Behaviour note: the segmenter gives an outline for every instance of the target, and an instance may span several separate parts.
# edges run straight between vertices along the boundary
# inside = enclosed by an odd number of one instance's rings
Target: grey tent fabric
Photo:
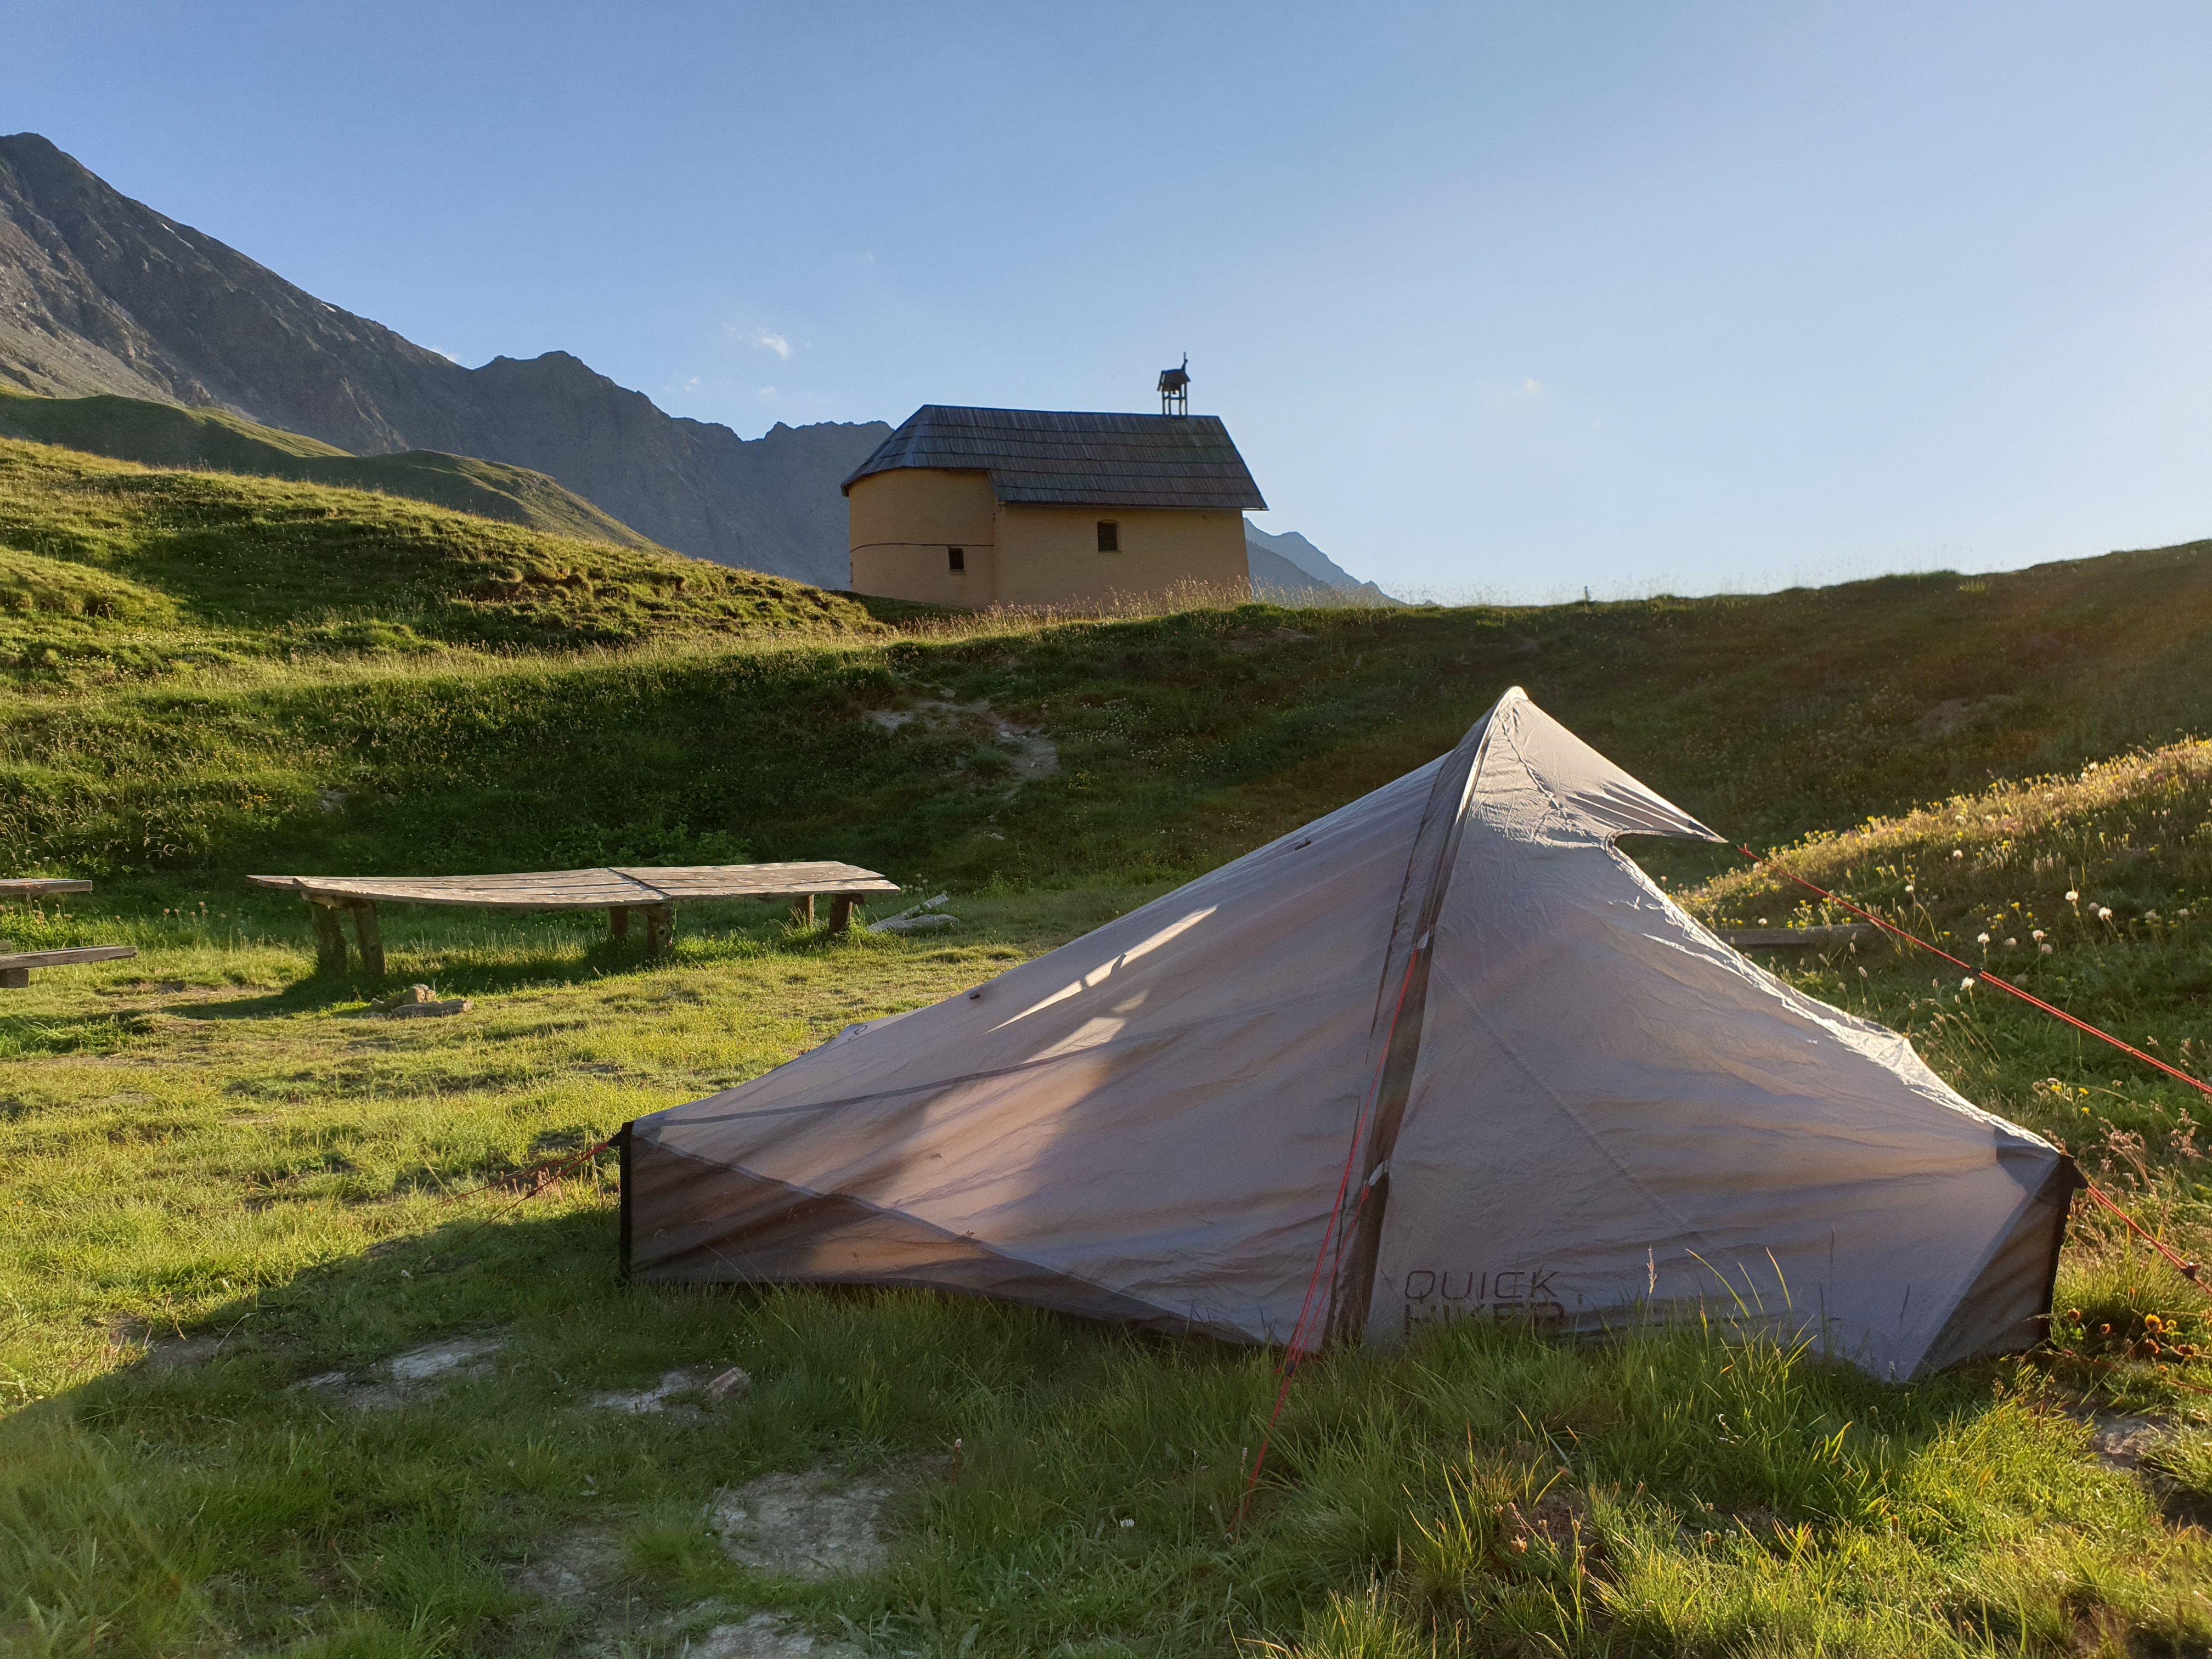
[[[2040,1333],[2074,1176],[2059,1150],[1957,1097],[1893,1033],[1801,995],[1740,957],[1675,907],[1614,845],[1625,833],[1711,838],[1712,833],[1584,745],[1515,690],[1449,755],[1047,956],[943,1003],[860,1026],[747,1085],[635,1122],[624,1136],[624,1267],[638,1280],[923,1285],[1237,1340],[1283,1341],[1297,1328],[1388,1344],[1433,1320],[1488,1312],[1588,1329],[1682,1305],[1753,1317],[1888,1377],[2029,1345]]]

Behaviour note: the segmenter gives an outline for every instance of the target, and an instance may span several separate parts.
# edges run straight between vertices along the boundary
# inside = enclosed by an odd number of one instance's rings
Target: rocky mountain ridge
[[[1270,534],[1246,520],[1245,526],[1248,561],[1254,586],[1291,595],[1314,587],[1330,591],[1339,604],[1348,599],[1358,603],[1389,605],[1401,603],[1370,581],[1362,581],[1350,574],[1298,532]]]
[[[115,395],[227,410],[365,456],[431,449],[542,471],[660,544],[719,562],[842,588],[848,580],[846,510],[836,486],[890,431],[886,422],[782,426],[750,441],[724,426],[671,416],[563,351],[466,368],[374,321],[328,305],[234,249],[119,193],[38,134],[0,137],[0,379],[40,396]]]

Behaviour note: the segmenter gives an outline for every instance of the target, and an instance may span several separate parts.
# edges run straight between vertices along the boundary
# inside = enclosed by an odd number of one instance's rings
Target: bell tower
[[[1184,353],[1181,367],[1163,370],[1158,378],[1158,388],[1162,399],[1162,411],[1164,415],[1181,416],[1188,414],[1188,392],[1190,379],[1188,374],[1188,354]]]

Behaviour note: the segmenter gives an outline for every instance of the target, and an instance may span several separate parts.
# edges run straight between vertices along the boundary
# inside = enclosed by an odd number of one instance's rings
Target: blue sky
[[[900,419],[923,401],[1146,410],[1158,368],[1190,353],[1194,408],[1224,416],[1272,504],[1264,528],[1303,531],[1357,573],[1400,591],[1518,598],[1754,588],[1923,568],[1995,568],[2212,534],[2212,11],[2179,5],[1004,5],[118,4],[0,0],[1,131],[40,131],[124,191],[235,246],[306,288],[469,363],[562,348],[669,410],[757,434],[775,421]]]

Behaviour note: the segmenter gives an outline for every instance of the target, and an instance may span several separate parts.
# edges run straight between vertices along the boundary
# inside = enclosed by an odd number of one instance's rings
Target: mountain
[[[0,389],[0,434],[158,467],[187,467],[380,492],[560,535],[637,548],[653,547],[649,540],[542,473],[499,463],[426,450],[358,458],[316,440],[259,425],[221,410],[194,409],[114,395],[55,399]]]
[[[1255,585],[1291,595],[1316,586],[1331,590],[1334,602],[1341,603],[1357,595],[1355,602],[1383,605],[1401,604],[1371,582],[1363,582],[1352,576],[1297,532],[1271,535],[1246,521],[1245,530],[1251,579]]]
[[[0,137],[0,380],[44,396],[111,395],[224,410],[365,457],[428,450],[541,471],[659,544],[708,559],[842,588],[848,582],[847,512],[837,485],[890,431],[886,422],[783,426],[750,441],[720,425],[672,417],[562,351],[466,368],[375,322],[325,304],[235,250],[121,194],[40,136]]]

